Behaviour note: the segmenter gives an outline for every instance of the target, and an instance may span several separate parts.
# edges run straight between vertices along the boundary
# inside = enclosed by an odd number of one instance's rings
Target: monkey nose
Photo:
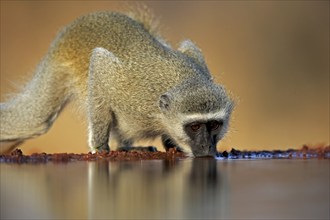
[[[212,150],[216,147],[212,145],[202,145],[201,147],[203,151],[208,152],[206,153],[211,153],[215,150]]]
[[[211,149],[211,145],[201,145],[202,150],[207,151]]]
[[[214,147],[214,146],[210,144],[211,145],[203,145],[201,146],[203,150],[209,150],[209,151],[213,149]]]
[[[209,156],[215,156],[217,151],[216,149],[216,145],[209,145],[207,150],[205,151],[207,151]]]

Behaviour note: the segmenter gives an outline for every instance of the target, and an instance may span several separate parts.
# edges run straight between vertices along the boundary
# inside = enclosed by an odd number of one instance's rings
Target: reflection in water
[[[228,193],[228,189],[226,187],[226,183],[222,177],[221,172],[218,172],[217,167],[217,163],[215,159],[207,158],[197,158],[193,160],[191,169],[189,174],[189,178],[187,178],[187,187],[184,192],[185,197],[185,211],[184,216],[191,217],[196,217],[202,219],[206,217],[212,218],[213,217],[223,217],[227,209],[228,208],[224,206],[227,204],[226,199],[226,193]]]
[[[117,219],[140,218],[138,219],[193,218],[198,219],[239,218],[262,219],[268,218],[279,219],[324,219],[329,217],[330,198],[329,200],[330,160],[225,160],[219,161],[209,158],[190,159],[167,161],[106,162],[106,161],[91,162],[53,163],[41,164],[37,165],[29,164],[0,164],[0,219],[38,219],[66,219],[70,218],[81,219],[112,218]]]
[[[221,207],[226,203],[221,201],[223,198],[222,191],[227,192],[219,186],[221,178],[218,176],[216,160],[210,158],[204,159],[194,159],[191,161],[153,161],[113,163],[89,163],[88,183],[89,195],[88,217],[92,219],[95,218],[133,218],[138,216],[144,218],[169,218],[198,217],[221,217],[221,211],[226,209]]]

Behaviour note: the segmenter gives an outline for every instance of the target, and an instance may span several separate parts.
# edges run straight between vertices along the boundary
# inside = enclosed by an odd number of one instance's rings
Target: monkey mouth
[[[200,146],[193,148],[192,149],[192,150],[194,157],[215,157],[217,153],[216,146],[211,145],[209,146]]]
[[[193,151],[194,158],[195,157],[215,157],[216,155],[216,151],[211,150],[207,151],[202,150],[200,151]]]
[[[194,157],[199,158],[203,158],[201,157],[206,158],[215,158],[215,154],[194,154]]]

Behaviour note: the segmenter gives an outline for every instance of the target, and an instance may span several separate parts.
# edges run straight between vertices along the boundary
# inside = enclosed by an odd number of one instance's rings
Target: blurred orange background
[[[217,82],[224,84],[232,93],[237,102],[229,133],[225,139],[219,143],[219,150],[234,148],[241,149],[278,149],[297,148],[304,144],[329,144],[329,1],[178,1],[148,1],[144,2],[160,19],[162,34],[175,48],[181,40],[188,38],[195,42],[202,49],[209,67]],[[100,1],[1,1],[1,79],[1,101],[6,101],[6,95],[15,92],[19,86],[31,78],[35,67],[46,52],[49,45],[59,29],[81,15],[95,11],[120,10],[132,2]],[[78,117],[76,110],[69,106],[61,115],[47,134],[27,141],[20,147],[25,153],[42,152],[87,152],[87,124],[82,113]],[[156,144],[161,149],[160,142],[147,142],[147,144]]]

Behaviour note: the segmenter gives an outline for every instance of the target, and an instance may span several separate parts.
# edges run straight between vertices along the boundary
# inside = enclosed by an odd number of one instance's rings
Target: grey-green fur
[[[177,130],[181,121],[173,119],[178,115],[198,113],[202,114],[212,112],[225,111],[229,119],[233,106],[223,87],[215,84],[204,60],[201,50],[189,40],[183,41],[178,49],[173,49],[161,39],[158,34],[149,31],[150,24],[144,24],[123,14],[111,12],[100,12],[90,14],[79,18],[59,32],[52,44],[47,54],[38,67],[34,77],[22,92],[12,99],[0,104],[0,119],[1,125],[0,142],[14,141],[18,142],[44,133],[48,130],[67,101],[76,100],[86,109],[89,122],[89,145],[92,151],[103,150],[108,150],[109,133],[122,145],[131,145],[138,140],[152,138],[162,135],[172,137],[177,144],[186,145],[182,141],[185,137],[175,138],[181,133],[171,129],[171,122]],[[169,100],[169,106],[162,107],[162,97]],[[184,150],[189,151],[188,146],[183,146]],[[166,111],[167,107],[172,111]]]

